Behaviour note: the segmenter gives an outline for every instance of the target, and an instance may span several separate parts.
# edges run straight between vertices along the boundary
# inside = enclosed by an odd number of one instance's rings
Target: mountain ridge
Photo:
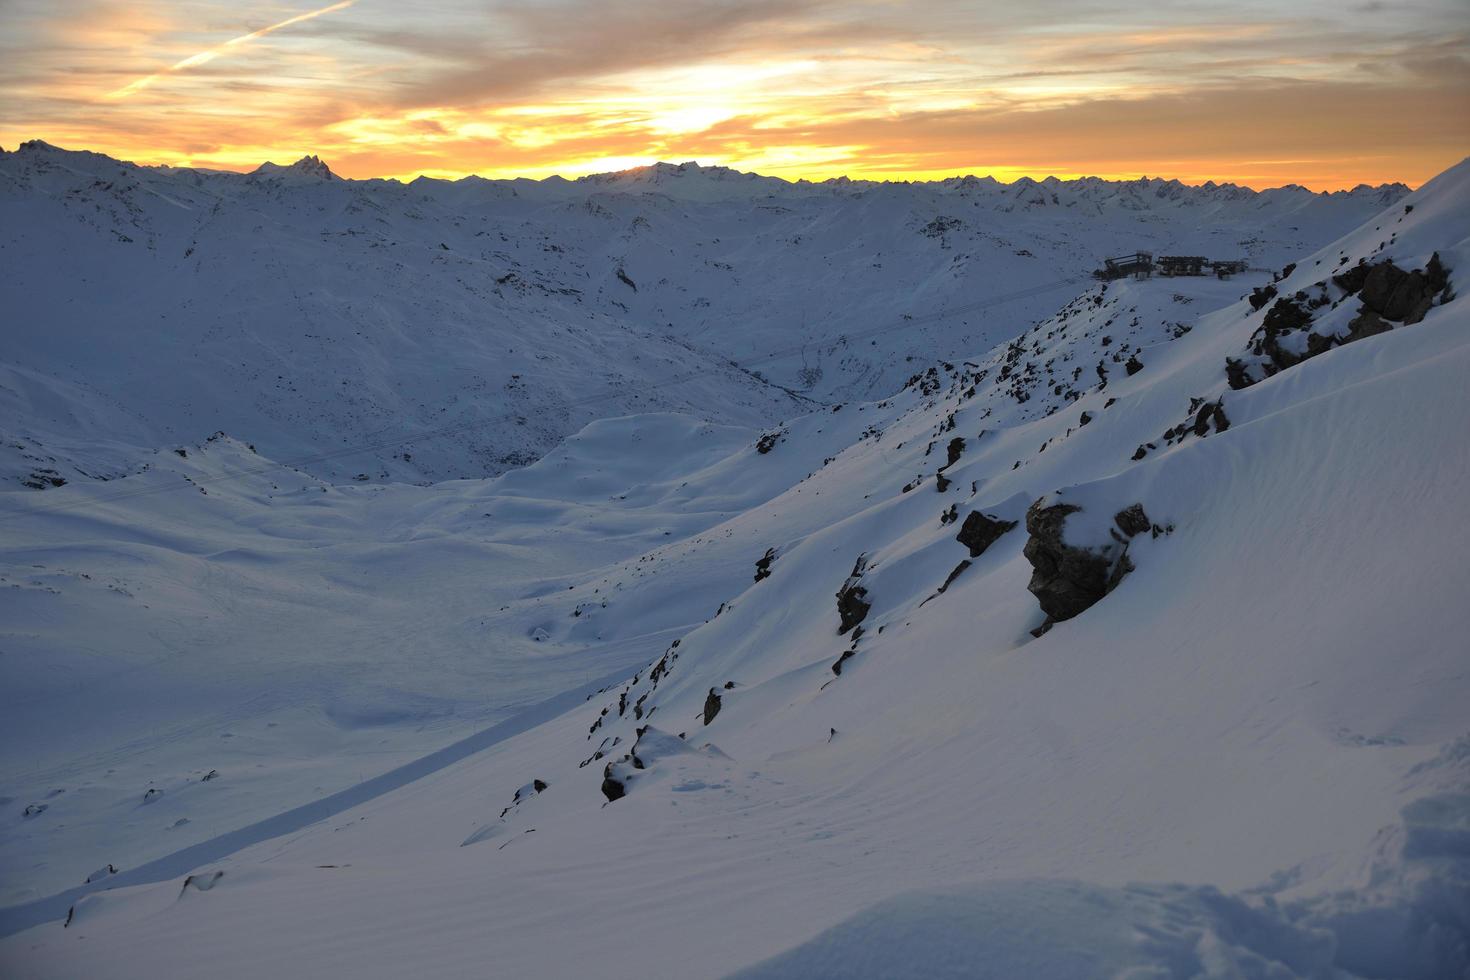
[[[161,445],[194,443],[221,429],[246,439],[274,458],[311,460],[328,479],[431,481],[496,474],[538,457],[597,416],[671,408],[741,425],[767,425],[804,405],[871,398],[897,388],[914,359],[966,357],[1044,316],[1106,256],[1143,248],[1236,258],[1271,267],[1354,226],[1399,189],[1352,195],[1190,189],[1159,183],[792,184],[747,174],[718,179],[684,165],[585,180],[338,180],[318,158],[248,174],[133,166],[98,155],[30,144],[0,157],[0,253],[11,270],[0,289],[13,321],[0,398],[8,407],[0,475],[27,485],[128,471]],[[105,454],[81,457],[66,445],[73,434],[30,411],[67,385]],[[1017,297],[982,319],[975,308],[1005,295]]]

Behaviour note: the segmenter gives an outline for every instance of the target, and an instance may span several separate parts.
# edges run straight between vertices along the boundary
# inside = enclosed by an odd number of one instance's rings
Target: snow
[[[788,185],[684,164],[586,181],[435,186],[462,213],[544,195],[534,227],[585,208],[685,208],[690,225],[751,222],[770,199],[832,229],[882,209],[902,227],[946,195],[971,202],[1035,251],[1055,207],[1086,228],[1073,241],[1136,247],[1140,212],[1157,237],[1189,236],[1200,208],[1223,209],[1217,233],[1266,239],[1294,220],[1312,240],[1273,255],[1281,295],[1319,288],[1344,257],[1420,269],[1437,252],[1451,280],[1422,321],[1336,347],[1237,391],[1227,384],[1226,358],[1242,358],[1265,315],[1242,298],[1272,275],[1091,284],[1033,317],[905,336],[915,361],[857,367],[774,417],[703,400],[697,412],[636,412],[592,421],[520,470],[423,486],[334,477],[328,465],[283,466],[247,426],[126,462],[125,439],[84,414],[117,393],[99,364],[53,375],[17,354],[17,406],[56,386],[54,420],[23,413],[14,424],[67,437],[66,459],[114,459],[129,477],[4,494],[1,599],[2,875],[0,959],[27,976],[284,975],[522,975],[1434,977],[1470,975],[1470,679],[1465,660],[1467,406],[1470,162],[1405,197],[1073,182]],[[1024,550],[1027,507],[1054,498],[1074,505],[1063,532],[1073,548],[1106,544],[1117,512],[1138,503],[1159,529],[1126,542],[1133,570],[1094,606],[1044,632]],[[954,537],[971,510],[1019,523],[975,558]],[[861,556],[867,615],[841,636],[835,596]],[[690,356],[732,358],[773,335],[749,307],[750,331]],[[862,310],[886,284],[867,289],[808,288]],[[1315,311],[1325,332],[1356,312],[1356,299]],[[1229,426],[1194,427],[1197,405],[1219,402]],[[894,302],[929,309],[923,283]]]
[[[684,163],[567,180],[354,181],[338,179],[314,156],[245,174],[143,167],[34,142],[0,154],[0,303],[10,316],[0,397],[25,401],[60,383],[76,389],[90,419],[7,413],[0,434],[0,477],[23,480],[39,465],[67,479],[118,473],[116,452],[97,460],[78,435],[141,447],[195,443],[218,429],[247,440],[269,456],[331,480],[426,482],[495,475],[533,461],[597,418],[668,410],[744,426],[765,425],[834,401],[885,397],[908,377],[910,357],[954,359],[983,351],[1055,309],[1105,256],[1144,247],[1238,257],[1272,268],[1347,231],[1407,192],[1399,184],[1324,195],[1294,189],[1190,188],[1167,181],[796,183]]]

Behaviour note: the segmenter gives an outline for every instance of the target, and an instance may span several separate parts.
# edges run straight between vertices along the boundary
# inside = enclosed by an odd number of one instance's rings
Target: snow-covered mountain
[[[1443,977],[1470,973],[1470,680],[1465,657],[1469,389],[1470,160],[1260,276],[1095,283],[1060,297],[1034,325],[986,314],[972,351],[946,357],[963,332],[917,336],[892,392],[788,411],[779,423],[747,425],[660,411],[597,420],[532,464],[491,479],[414,485],[338,482],[276,462],[248,431],[161,449],[126,479],[4,494],[0,724],[4,757],[0,958],[28,976],[515,975]],[[1056,202],[1006,210],[1019,192],[974,180],[907,188],[772,185],[747,175],[664,167],[557,187],[578,207],[729,206],[734,221],[759,186],[834,220],[863,201],[973,194],[989,215],[1127,212],[1119,185],[1028,183],[1019,194]],[[1275,222],[1262,194],[1148,184],[1182,200],[1243,201]],[[85,457],[90,422],[60,425]],[[1186,234],[1158,215],[1155,243]]]
[[[910,358],[961,357],[1016,334],[1072,295],[1103,256],[1147,248],[1249,260],[1271,268],[1337,237],[1407,192],[1401,184],[1319,195],[1295,186],[1267,191],[1161,181],[997,181],[968,178],[926,184],[798,183],[691,164],[666,165],[575,180],[342,181],[316,156],[243,174],[144,167],[33,142],[0,156],[0,307],[7,311],[0,365],[0,478],[32,486],[132,472],[143,452],[224,431],[326,479],[425,481],[491,475],[530,462],[593,419],[654,410],[684,411],[732,424],[759,426],[821,403],[887,395],[911,372]]]

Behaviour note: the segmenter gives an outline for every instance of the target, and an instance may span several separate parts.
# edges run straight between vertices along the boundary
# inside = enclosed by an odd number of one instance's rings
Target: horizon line
[[[17,153],[29,146],[36,145],[66,153],[90,153],[142,169],[188,170],[250,176],[269,166],[286,169],[307,160],[317,160],[337,179],[358,182],[384,181],[406,185],[422,179],[454,183],[473,178],[492,182],[524,180],[534,182],[557,180],[571,183],[650,170],[659,166],[681,168],[692,165],[701,169],[721,169],[746,176],[778,181],[789,186],[816,185],[840,182],[889,185],[934,184],[955,180],[973,179],[1010,187],[1027,180],[1037,184],[1053,181],[1062,183],[1093,180],[1109,183],[1160,182],[1195,188],[1213,187],[1234,187],[1257,193],[1295,188],[1322,195],[1352,192],[1363,189],[1376,190],[1401,186],[1416,192],[1426,181],[1416,185],[1400,179],[1372,185],[1365,182],[1332,190],[1319,190],[1296,182],[1264,187],[1211,178],[1197,182],[1177,177],[1141,173],[1133,177],[1106,177],[1090,174],[1063,176],[1051,172],[1040,177],[1025,173],[1010,180],[971,171],[940,177],[853,177],[846,174],[821,178],[799,177],[795,179],[736,168],[716,162],[657,160],[631,167],[569,175],[554,173],[538,176],[523,175],[488,177],[476,172],[463,172],[453,178],[424,171],[411,175],[398,174],[357,177],[338,175],[318,153],[306,152],[288,165],[266,160],[249,170],[229,167],[163,163],[142,163],[97,150],[64,147],[39,137],[19,142],[14,150],[8,151],[0,144],[0,153]]]

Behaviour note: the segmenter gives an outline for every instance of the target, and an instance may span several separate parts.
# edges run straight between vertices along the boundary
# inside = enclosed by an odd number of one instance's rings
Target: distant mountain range
[[[314,155],[247,174],[136,165],[36,142],[0,154],[0,299],[9,320],[0,361],[0,479],[27,486],[130,473],[153,447],[195,442],[221,429],[325,478],[425,481],[494,474],[533,460],[594,418],[652,410],[687,411],[722,423],[765,424],[819,405],[892,392],[919,361],[966,356],[1017,332],[1074,295],[1103,256],[1142,248],[1236,258],[1272,268],[1345,232],[1408,192],[1402,184],[1317,195],[1297,186],[1258,192],[1231,185],[1188,186],[1175,181],[949,179],[932,183],[796,182],[684,162],[569,180],[345,181]]]

